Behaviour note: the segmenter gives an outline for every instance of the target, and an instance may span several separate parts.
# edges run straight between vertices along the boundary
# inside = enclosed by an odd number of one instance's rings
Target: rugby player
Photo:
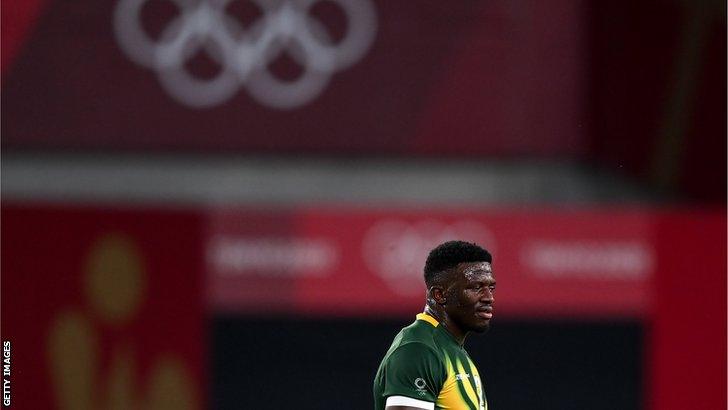
[[[438,246],[429,253],[424,270],[424,279],[427,290],[425,311],[417,315],[415,322],[404,328],[398,333],[379,366],[374,382],[375,410],[429,410],[438,409],[487,410],[488,406],[479,372],[463,346],[466,336],[471,332],[483,332],[487,330],[493,315],[493,307],[496,282],[493,275],[491,254],[477,245],[461,241],[449,241]]]

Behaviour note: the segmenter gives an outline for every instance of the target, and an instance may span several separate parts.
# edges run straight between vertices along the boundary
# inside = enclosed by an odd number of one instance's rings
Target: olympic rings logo
[[[119,46],[129,58],[139,65],[156,71],[161,85],[177,101],[187,106],[199,108],[215,106],[228,100],[243,86],[257,102],[273,108],[292,109],[312,101],[324,90],[333,74],[358,62],[367,52],[376,35],[377,25],[376,11],[370,0],[328,0],[342,9],[347,21],[347,30],[343,38],[335,44],[322,23],[307,13],[319,0],[253,0],[263,13],[246,31],[234,17],[225,13],[225,8],[233,0],[172,0],[181,12],[162,31],[159,41],[153,41],[141,27],[140,13],[147,0],[119,0],[114,11],[114,31]],[[208,79],[196,78],[185,69],[185,62],[202,49],[222,68],[215,77]],[[302,69],[303,73],[293,81],[282,81],[268,71],[267,66],[285,51]]]
[[[362,254],[364,262],[370,270],[380,276],[390,289],[404,296],[420,295],[423,290],[423,267],[430,250],[447,240],[460,239],[476,243],[485,247],[492,252],[497,252],[497,244],[494,236],[489,228],[477,220],[464,219],[448,222],[436,219],[424,219],[411,222],[396,218],[377,221],[365,234],[362,244]]]

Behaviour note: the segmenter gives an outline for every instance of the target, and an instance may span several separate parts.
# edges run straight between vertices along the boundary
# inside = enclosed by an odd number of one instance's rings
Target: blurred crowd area
[[[498,410],[544,409],[709,410],[726,408],[726,3],[722,1],[640,0],[461,1],[349,0],[135,0],[91,1],[29,0],[2,4],[2,160],[2,338],[7,346],[4,398],[19,408],[280,409],[371,409],[373,375],[395,332],[412,321],[424,304],[422,269],[428,251],[446,239],[473,241],[492,251],[498,287],[493,327],[485,336],[469,338],[465,346],[479,366],[490,408]]]

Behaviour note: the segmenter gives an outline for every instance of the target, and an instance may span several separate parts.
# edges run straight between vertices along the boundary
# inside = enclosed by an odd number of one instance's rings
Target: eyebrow
[[[478,279],[472,278],[465,278],[470,282],[487,282],[491,284],[495,284],[496,282],[495,278],[491,274],[487,274],[483,279],[477,278]],[[476,271],[472,273],[476,273],[479,271]]]

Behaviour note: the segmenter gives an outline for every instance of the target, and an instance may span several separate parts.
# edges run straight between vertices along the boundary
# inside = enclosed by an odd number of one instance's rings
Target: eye
[[[495,292],[496,288],[497,287],[493,284],[494,285],[489,285],[489,288],[491,292]]]

